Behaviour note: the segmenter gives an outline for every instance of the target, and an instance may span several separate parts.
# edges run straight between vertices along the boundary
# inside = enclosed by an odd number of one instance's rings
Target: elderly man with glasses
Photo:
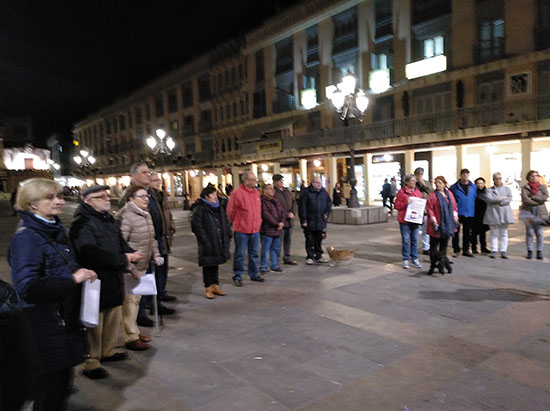
[[[83,201],[75,212],[75,218],[70,229],[69,236],[75,251],[78,264],[96,272],[101,282],[99,325],[95,328],[89,328],[87,332],[90,345],[90,357],[84,365],[84,375],[92,379],[106,378],[110,373],[100,365],[105,362],[122,360],[127,357],[127,353],[115,350],[121,319],[121,309],[125,295],[123,274],[128,271],[129,263],[139,261],[142,257],[142,253],[133,251],[123,238],[115,219],[110,213],[111,204],[108,192],[109,187],[104,185],[97,185],[86,188],[83,192]]]

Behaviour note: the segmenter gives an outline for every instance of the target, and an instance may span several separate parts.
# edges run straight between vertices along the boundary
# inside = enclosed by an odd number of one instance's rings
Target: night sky
[[[195,1],[140,1],[18,0],[0,2],[0,111],[14,115],[28,115],[33,117],[35,140],[43,143],[53,132],[61,132],[65,140],[69,138],[72,124],[96,110],[199,55],[227,39],[260,26],[264,21],[298,2],[289,0]]]

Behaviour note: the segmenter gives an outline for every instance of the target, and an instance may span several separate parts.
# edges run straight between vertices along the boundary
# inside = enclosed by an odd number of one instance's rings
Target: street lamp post
[[[326,87],[326,97],[330,99],[344,125],[346,132],[349,126],[349,120],[355,118],[361,122],[368,106],[369,100],[365,92],[361,89],[357,87],[357,81],[354,75],[349,72],[338,85],[331,85]],[[349,208],[356,208],[360,206],[357,196],[355,172],[355,159],[354,140],[347,131],[346,138],[348,142],[350,153],[350,170],[349,177],[351,188],[349,204]]]
[[[166,132],[162,129],[158,128],[155,132],[156,136],[149,136],[146,141],[147,144],[152,151],[154,156],[161,156],[164,163],[167,156],[170,156],[175,146],[175,143],[171,136],[166,137]]]
[[[79,154],[74,156],[73,160],[77,165],[83,174],[88,174],[88,172],[91,172],[93,176],[94,182],[95,184],[97,170],[94,166],[96,159],[85,149],[81,149]]]

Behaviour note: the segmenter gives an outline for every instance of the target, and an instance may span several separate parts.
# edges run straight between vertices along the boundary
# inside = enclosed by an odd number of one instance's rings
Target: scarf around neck
[[[440,214],[441,212],[439,230],[442,236],[450,236],[454,235],[455,229],[455,223],[453,215],[453,204],[450,197],[448,190],[444,189],[447,199],[445,199],[440,191],[436,189],[436,194],[440,207]]]
[[[536,195],[539,189],[540,184],[539,182],[533,183],[530,182],[528,183],[531,188],[533,196],[534,195]]]
[[[219,199],[215,202],[217,203],[213,203],[203,198],[201,198],[201,202],[202,201],[209,206],[213,208],[218,208],[219,206]]]

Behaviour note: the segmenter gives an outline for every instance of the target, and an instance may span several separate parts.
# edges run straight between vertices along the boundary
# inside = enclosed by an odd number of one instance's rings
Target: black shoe
[[[164,306],[159,306],[158,309],[158,314],[161,315],[171,315],[175,313],[175,310]]]
[[[496,257],[496,252],[492,252],[490,256],[491,259],[495,259]]]
[[[137,324],[138,326],[147,327],[153,327],[154,325],[154,321],[153,321],[149,318],[146,316],[142,316],[137,318]]]
[[[486,248],[482,248],[481,251],[482,253],[489,254],[491,251],[490,250]]]
[[[433,265],[431,265],[430,268],[427,273],[429,275],[433,275],[433,274],[435,270],[435,266]]]
[[[299,264],[295,261],[291,260],[289,261],[285,261],[284,264],[289,265],[297,265]]]
[[[532,259],[533,257],[533,252],[532,250],[528,250],[528,253],[526,257],[528,259]]]
[[[502,252],[501,254],[501,258],[504,259],[508,259],[507,254],[506,252]]]
[[[479,251],[477,249],[473,249],[472,252],[474,254],[479,254]]]
[[[536,257],[538,260],[542,260],[543,259],[543,255],[542,251],[537,251],[537,253]]]
[[[119,352],[110,356],[101,358],[101,362],[113,362],[120,361],[124,360],[128,358],[128,354],[125,352]]]
[[[283,273],[285,273],[285,269],[284,271],[283,269],[279,267],[280,268],[275,269],[271,269],[272,272]]]
[[[462,255],[465,256],[470,257],[474,257],[474,255],[470,252],[463,252]]]
[[[250,281],[259,282],[263,282],[266,280],[263,277],[259,276],[255,277],[254,277],[250,279]]]
[[[102,379],[106,378],[110,375],[108,371],[101,367],[99,367],[92,370],[84,370],[83,373],[85,376],[91,379]]]
[[[259,275],[266,276],[268,273],[268,271],[263,271],[262,269],[259,273],[261,274]]]
[[[423,250],[422,253],[424,255],[430,255],[430,250]]]
[[[243,284],[241,279],[233,279],[234,285],[238,287],[243,287]]]

